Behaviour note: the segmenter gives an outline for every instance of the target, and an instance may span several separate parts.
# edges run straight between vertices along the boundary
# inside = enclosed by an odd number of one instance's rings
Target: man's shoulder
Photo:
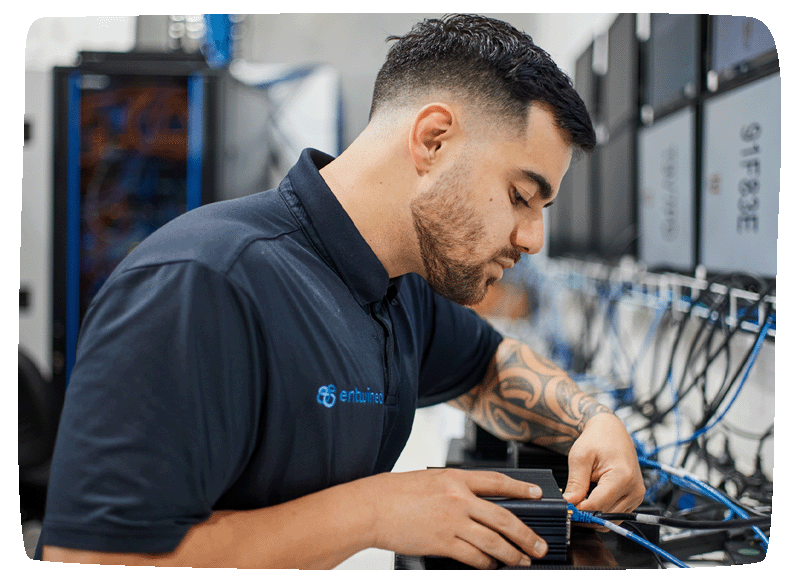
[[[278,240],[299,230],[299,226],[276,189],[235,199],[212,203],[190,211],[169,222],[146,239],[126,257],[120,268],[124,270],[171,263],[190,262],[199,262],[221,272],[227,272],[245,250],[254,242],[260,240]]]

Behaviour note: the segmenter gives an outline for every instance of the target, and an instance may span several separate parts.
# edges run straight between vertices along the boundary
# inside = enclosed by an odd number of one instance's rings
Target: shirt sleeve
[[[257,356],[263,353],[262,339],[250,313],[250,302],[224,276],[192,261],[136,268],[113,276],[89,308],[81,330],[77,357],[68,386],[53,459],[40,544],[109,552],[161,553],[173,550],[191,526],[208,518],[217,500],[239,475],[253,450],[265,376]]]
[[[414,280],[422,297],[422,311],[426,342],[422,356],[417,406],[426,407],[454,399],[470,390],[483,380],[487,369],[503,337],[487,322],[471,309],[459,305],[436,294],[421,277]]]

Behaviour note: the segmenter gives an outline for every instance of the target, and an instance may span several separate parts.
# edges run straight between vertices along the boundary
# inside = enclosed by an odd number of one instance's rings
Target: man
[[[472,305],[525,253],[538,253],[543,243],[542,209],[553,201],[575,148],[592,149],[595,137],[586,110],[567,78],[527,36],[498,21],[474,15],[423,21],[393,46],[377,78],[369,126],[338,159],[307,150],[277,190],[200,208],[179,218],[143,242],[116,270],[87,313],[61,423],[40,546],[45,560],[131,564],[331,568],[361,549],[376,547],[412,555],[443,554],[477,567],[527,564],[546,553],[546,543],[511,514],[481,496],[538,497],[542,491],[495,473],[448,470],[390,473],[409,435],[415,407],[450,401],[502,438],[528,440],[569,454],[570,474],[565,498],[583,508],[625,513],[639,504],[644,491],[634,449],[624,426],[610,411],[579,391],[564,373],[517,341],[503,338],[463,304]],[[587,498],[590,480],[598,484]]]

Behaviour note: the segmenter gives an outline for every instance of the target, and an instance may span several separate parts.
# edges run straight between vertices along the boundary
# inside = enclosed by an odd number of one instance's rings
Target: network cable
[[[695,308],[709,291],[711,284],[716,281],[712,280],[704,291],[702,290],[698,297],[692,300],[678,326],[677,335],[673,343],[668,363],[667,371],[671,371],[673,368],[681,338],[691,318]],[[667,387],[667,377],[665,376],[664,380],[659,388],[649,399],[639,406],[645,412],[648,408],[652,408],[652,416],[656,417],[656,422],[660,421],[657,416],[657,410],[656,403],[658,398]],[[673,408],[671,406],[668,410]]]
[[[728,330],[721,346],[710,356],[706,360],[706,364],[710,365],[724,350],[728,350],[731,339],[741,328],[744,322],[748,320],[754,309],[763,305],[768,294],[774,290],[774,284],[768,285],[760,279],[744,274],[737,274],[730,277],[726,284],[728,291],[744,278],[749,279],[759,284],[760,291],[759,298],[744,310],[744,316],[738,318],[735,325]],[[713,303],[703,324],[693,340],[681,380],[678,385],[678,395],[677,402],[681,402],[705,373],[707,366],[691,380],[689,384],[684,386],[688,371],[695,355],[694,348],[704,327],[709,324],[718,322],[717,314],[729,300],[729,293],[724,293]],[[721,278],[717,278],[710,281],[707,287],[690,304],[679,326],[677,337],[674,342],[668,364],[668,371],[673,369],[679,341],[696,306],[701,305],[706,295],[711,293],[712,284],[719,282]],[[663,411],[659,411],[656,405],[657,398],[663,393],[667,386],[666,376],[661,386],[640,408],[644,411],[651,410],[648,414],[650,421],[646,427],[651,427],[660,422],[677,403],[674,403]]]
[[[658,471],[667,473],[681,485],[697,492],[727,507],[734,514],[743,519],[749,519],[750,517],[748,513],[738,505],[730,500],[724,495],[686,470],[661,464],[655,461],[639,457],[640,465],[658,470]],[[768,538],[759,527],[753,525],[752,529],[766,552],[769,542]]]
[[[741,372],[744,366],[752,367],[752,353],[757,353],[760,348],[763,341],[774,322],[773,314],[770,312],[765,319],[758,334],[760,340],[750,348],[749,362],[741,364],[735,375],[731,379],[730,383],[722,390],[718,394],[706,410],[704,418],[701,422],[703,425],[707,423],[719,408],[732,387],[735,380]]]
[[[755,308],[763,304],[767,295],[775,288],[771,286],[764,289],[756,302],[750,305],[744,317],[738,319],[734,327],[728,330],[723,342],[712,355],[707,358],[704,370],[696,374],[689,384],[685,387],[686,372],[690,368],[691,352],[687,358],[687,362],[680,382],[677,387],[678,393],[671,404],[662,411],[656,409],[656,399],[668,385],[668,379],[674,364],[675,351],[686,319],[681,322],[681,328],[673,345],[672,354],[668,363],[667,376],[661,388],[642,405],[639,409],[646,410],[648,403],[652,411],[648,413],[649,420],[647,424],[633,431],[633,433],[653,427],[662,421],[666,415],[678,405],[705,374],[709,365],[724,351],[729,350],[729,344],[732,338],[741,328],[743,324]],[[714,414],[738,377],[744,367],[747,366],[748,359],[756,345],[754,343],[749,355],[744,358],[736,372],[726,387],[720,390],[704,413],[706,418],[700,425],[705,425]],[[762,325],[760,332],[769,331],[774,322],[768,316]]]
[[[768,325],[769,319],[767,319],[763,325],[758,337],[750,352],[747,359],[737,373],[734,379],[737,378],[743,367],[744,373],[736,391],[724,410],[712,421],[709,420],[706,424],[696,430],[690,437],[678,440],[673,443],[661,446],[649,452],[645,457],[650,457],[664,449],[675,447],[695,441],[699,437],[705,434],[722,420],[738,397],[748,377],[768,330]]]
[[[745,519],[711,520],[695,520],[674,518],[642,513],[613,513],[591,512],[593,516],[610,521],[631,521],[643,524],[664,526],[697,530],[732,530],[753,527],[769,527],[771,523],[771,516],[758,516]]]
[[[568,503],[568,508],[571,512],[571,521],[581,523],[596,524],[605,528],[639,544],[663,558],[682,568],[688,568],[689,566],[680,560],[644,538],[609,521],[586,512],[578,510],[574,505]]]

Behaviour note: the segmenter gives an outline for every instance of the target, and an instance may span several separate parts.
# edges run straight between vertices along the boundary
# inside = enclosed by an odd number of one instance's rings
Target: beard
[[[479,247],[486,239],[484,222],[477,212],[466,201],[468,174],[468,162],[462,159],[448,172],[438,179],[432,187],[411,202],[411,211],[427,282],[438,294],[461,305],[470,306],[477,304],[483,299],[489,288],[498,279],[487,274],[488,267],[498,258],[508,258],[517,263],[522,253],[510,246],[497,252],[488,260],[475,261],[475,257],[480,256]]]

